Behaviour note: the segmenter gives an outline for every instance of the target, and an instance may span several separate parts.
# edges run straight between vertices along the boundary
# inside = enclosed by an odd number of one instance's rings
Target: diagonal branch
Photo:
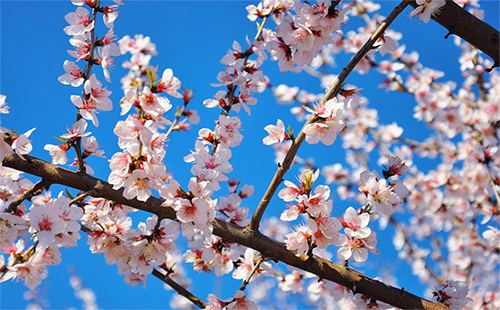
[[[179,284],[172,279],[170,277],[168,273],[164,275],[159,270],[155,269],[154,268],[152,274],[156,277],[175,290],[177,293],[186,298],[201,309],[205,309],[207,306],[204,302],[187,290]]]
[[[448,30],[450,32],[444,37],[446,38],[451,34],[458,36],[483,52],[490,57],[495,63],[495,67],[500,66],[500,40],[499,31],[483,21],[474,16],[454,2],[449,0],[446,0],[446,4],[440,8],[439,13],[432,16],[432,19]],[[414,1],[410,1],[410,5],[415,8],[419,5]]]
[[[252,217],[249,229],[256,231],[259,229],[260,221],[263,215],[263,214],[275,192],[282,181],[284,175],[289,169],[297,152],[305,138],[304,128],[309,124],[316,122],[320,118],[314,113],[307,121],[293,142],[283,162],[279,167]],[[325,102],[331,99],[337,95],[342,85],[348,76],[365,55],[371,50],[376,42],[384,33],[388,27],[403,10],[407,7],[409,3],[407,0],[403,0],[390,14],[382,23],[369,39],[351,60],[345,68],[341,72],[333,84],[328,90],[322,101]]]
[[[288,250],[283,244],[256,231],[249,230],[236,225],[215,219],[212,223],[214,233],[224,239],[230,241],[235,242],[254,249],[266,257],[282,261],[287,264],[312,273],[323,279],[330,280],[346,287],[357,293],[361,293],[369,297],[403,309],[449,309],[443,305],[426,300],[403,290],[390,286],[366,276],[350,268],[335,264],[328,260],[317,256],[312,256],[304,261]],[[114,190],[110,184],[104,181],[80,172],[74,172],[60,167],[45,161],[25,154],[26,160],[22,160],[14,152],[6,155],[3,161],[4,166],[19,170],[42,178],[48,181],[84,191],[94,190],[93,196],[107,199],[145,211],[155,214],[161,218],[176,220],[176,213],[172,208],[162,206],[163,199],[151,197],[145,203],[134,199],[130,200],[123,197],[123,189]]]

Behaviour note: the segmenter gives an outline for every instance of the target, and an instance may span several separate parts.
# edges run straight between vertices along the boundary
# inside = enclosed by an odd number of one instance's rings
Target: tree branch
[[[435,14],[431,18],[449,31],[449,33],[444,37],[447,38],[451,34],[458,36],[477,48],[490,57],[495,63],[495,67],[500,66],[500,40],[499,31],[483,21],[474,16],[451,0],[447,0],[445,5],[439,9],[439,13]],[[413,0],[408,4],[415,8],[419,5]]]
[[[258,231],[260,225],[260,221],[263,215],[265,210],[269,204],[277,189],[281,183],[285,174],[290,168],[293,162],[293,160],[301,145],[305,138],[304,128],[309,124],[315,122],[319,119],[317,115],[313,114],[306,122],[296,138],[294,139],[292,144],[283,161],[276,172],[272,180],[253,215],[249,227],[250,230]]]
[[[168,273],[165,275],[156,269],[153,269],[153,270],[152,274],[159,279],[171,287],[179,294],[185,297],[186,298],[201,309],[206,309],[207,305],[197,297],[191,293],[183,287],[169,277]]]
[[[328,260],[317,256],[313,256],[304,261],[291,252],[281,243],[254,230],[250,230],[216,219],[212,223],[215,234],[226,240],[238,243],[256,250],[266,257],[282,261],[287,264],[312,273],[323,279],[330,280],[346,287],[357,293],[361,293],[369,297],[403,309],[448,309],[444,305],[426,300],[403,290],[385,284],[379,281],[370,278],[350,268],[335,264]],[[19,158],[17,154],[11,153],[6,155],[3,161],[3,165],[33,175],[40,177],[54,183],[85,191],[95,190],[93,196],[107,199],[145,211],[155,214],[161,218],[176,220],[176,213],[172,208],[162,206],[163,200],[155,197],[150,197],[145,203],[134,199],[130,200],[123,197],[123,189],[114,190],[109,183],[83,173],[70,171],[45,161],[25,154],[26,161]]]
[[[270,201],[282,180],[283,176],[289,169],[297,152],[305,138],[304,129],[307,125],[315,122],[320,118],[314,113],[307,121],[293,142],[283,162],[279,167],[252,217],[249,229],[257,231],[259,227],[262,216]],[[359,62],[373,47],[373,46],[382,35],[388,27],[401,12],[408,6],[409,2],[404,0],[393,10],[387,18],[378,28],[342,71],[327,92],[321,101],[325,102],[336,96],[345,80]]]

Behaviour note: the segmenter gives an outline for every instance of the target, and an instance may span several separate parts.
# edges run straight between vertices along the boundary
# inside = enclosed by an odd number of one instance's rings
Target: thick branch
[[[439,9],[439,13],[432,16],[432,19],[441,25],[450,32],[444,37],[447,38],[449,34],[452,34],[458,36],[486,54],[495,62],[495,66],[500,66],[500,40],[499,31],[483,21],[480,20],[458,5],[454,1],[447,0],[445,5]],[[415,1],[411,1],[410,4],[414,8],[418,6]]]
[[[443,305],[431,302],[400,289],[385,284],[379,281],[370,278],[356,271],[334,263],[326,259],[314,255],[305,262],[286,249],[284,245],[254,230],[248,230],[233,224],[216,219],[212,223],[215,234],[226,240],[238,243],[256,250],[266,257],[282,261],[287,264],[312,273],[323,279],[330,280],[346,287],[357,293],[361,293],[369,297],[403,309],[449,309]],[[16,169],[32,175],[38,176],[48,181],[84,191],[93,190],[94,197],[101,197],[145,211],[155,214],[162,218],[176,219],[176,213],[172,208],[161,206],[163,200],[155,197],[150,197],[148,201],[142,202],[136,199],[130,200],[123,197],[123,190],[114,190],[110,184],[86,174],[68,170],[31,156],[25,155],[26,161],[22,160],[14,152],[6,155],[3,161],[4,166]]]
[[[158,215],[159,218],[165,218],[176,219],[175,211],[173,209],[161,206],[163,200],[155,197],[151,197],[145,203],[135,199],[130,200],[123,197],[123,189],[117,190],[113,190],[112,185],[104,181],[91,176],[85,173],[71,171],[52,164],[43,160],[27,155],[22,155],[26,158],[26,162],[20,158],[14,153],[10,153],[5,156],[3,163],[4,166],[10,167],[23,172],[40,177],[49,182],[63,185],[86,192],[93,191],[91,196],[96,197],[105,198],[112,201]]]

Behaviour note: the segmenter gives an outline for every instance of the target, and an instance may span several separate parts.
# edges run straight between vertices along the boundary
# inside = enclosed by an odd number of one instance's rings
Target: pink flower
[[[68,54],[73,57],[75,57],[77,62],[82,59],[89,59],[90,57],[90,46],[89,37],[90,39],[89,33],[84,33],[84,34],[76,36],[75,36],[71,39],[70,40],[70,44],[75,47],[76,50],[68,50]]]
[[[265,145],[270,145],[284,141],[285,137],[287,136],[285,132],[284,123],[279,118],[276,125],[267,125],[264,129],[270,134],[262,140]]]
[[[337,102],[337,98],[335,97],[325,102],[321,101],[317,104],[313,104],[313,109],[306,107],[306,111],[307,110],[312,113],[316,113],[319,117],[327,119],[332,116],[332,113],[339,108]]]
[[[118,41],[122,55],[128,52],[132,54],[136,54],[140,53],[145,54],[150,54],[151,57],[157,55],[156,46],[155,44],[151,42],[150,37],[146,36],[145,38],[142,34],[137,34],[139,35],[135,35],[134,40],[127,35]]]
[[[64,69],[66,73],[58,78],[58,81],[62,83],[62,84],[69,85],[76,87],[80,86],[84,81],[84,76],[82,71],[76,64],[76,63],[66,60],[63,65]]]
[[[255,266],[255,256],[256,252],[252,249],[248,248],[245,251],[244,258],[240,258],[239,263],[238,261],[238,266],[233,273],[232,276],[235,279],[246,279]],[[263,262],[250,279],[250,283],[261,276],[260,275],[272,276],[273,274],[271,270],[272,268],[271,264],[267,262]]]
[[[11,242],[15,241],[18,237],[19,232],[27,229],[27,221],[23,218],[16,215],[9,214],[2,211],[0,214],[0,242]]]
[[[311,144],[316,144],[321,141],[324,145],[331,145],[335,142],[337,135],[338,130],[335,130],[336,122],[318,122],[306,125],[304,129],[304,133],[306,134],[306,141]]]
[[[406,173],[409,171],[409,167],[403,162],[402,162],[401,158],[400,158],[396,156],[390,156],[388,161],[389,167],[387,171],[387,175],[389,176],[396,175],[401,175]]]
[[[87,156],[94,155],[98,157],[105,158],[104,154],[103,156],[104,150],[97,150],[100,146],[97,141],[95,137],[91,136],[92,137],[83,137],[82,142],[82,146],[84,150],[84,154]]]
[[[304,213],[304,207],[300,205],[296,204],[294,205],[290,205],[288,209],[283,211],[280,217],[280,220],[285,221],[292,221],[297,219],[300,214]]]
[[[173,71],[170,69],[166,69],[163,73],[162,77],[159,83],[156,87],[157,92],[164,92],[174,97],[180,98],[184,97],[177,90],[181,88],[181,83],[179,79],[175,77],[174,78]]]
[[[273,93],[276,98],[278,103],[283,104],[292,104],[299,91],[299,87],[289,87],[285,84],[281,84],[277,87],[273,88]]]
[[[59,215],[59,211],[57,208],[46,206],[41,205],[32,209],[29,213],[30,228],[30,232],[36,233],[36,239],[39,243],[39,247],[43,248],[51,246],[55,241],[55,235],[59,234],[63,232],[66,226],[65,222]]]
[[[123,196],[128,199],[136,198],[140,201],[147,201],[151,194],[151,187],[150,180],[144,170],[137,169],[131,172],[129,176],[125,179],[125,183],[123,185],[124,189]],[[121,187],[116,185],[112,188],[116,189]]]
[[[7,106],[5,101],[6,97],[5,95],[0,95],[0,114],[7,114],[9,113],[8,109],[10,108]]]
[[[73,5],[79,6],[83,6],[84,4],[88,6],[93,8],[94,7],[96,3],[94,2],[97,0],[71,0]]]
[[[87,99],[84,102],[81,97],[77,95],[71,95],[70,99],[71,99],[72,103],[79,109],[79,112],[82,117],[87,120],[92,120],[94,126],[98,127],[99,126],[99,122],[97,118],[96,112],[97,106],[96,102],[91,98]]]
[[[241,45],[236,41],[234,41],[232,46],[234,51],[228,51],[226,55],[222,58],[220,62],[224,65],[229,66],[229,65],[233,66],[237,68],[241,67],[243,63],[243,59],[245,56],[243,52],[242,51]]]
[[[82,137],[87,136],[91,134],[91,132],[87,132],[87,134],[85,131],[87,127],[87,123],[84,119],[80,119],[79,121],[74,124],[71,128],[68,128],[68,134],[65,134],[61,136],[61,137],[66,139],[70,141],[74,141],[78,137]]]
[[[262,18],[270,15],[280,4],[280,2],[275,0],[264,0],[263,2],[259,2],[258,6],[252,5],[247,5],[246,9],[248,13],[247,17],[250,21],[254,21],[258,18]]]
[[[468,287],[467,283],[463,281],[458,281],[450,280],[443,283],[438,291],[432,293],[438,298],[437,301],[444,304],[452,310],[460,310],[462,309],[473,301],[471,298],[466,297],[468,293]]]
[[[376,234],[373,230],[370,235],[366,238],[361,239],[355,238],[342,238],[338,240],[343,243],[337,244],[339,248],[337,252],[337,258],[344,260],[351,260],[357,262],[364,262],[368,257],[368,251],[369,251],[375,254],[379,254],[378,250],[375,247],[377,244]]]
[[[235,301],[232,302],[227,305],[227,310],[250,310],[257,309],[257,306],[253,301],[247,300],[244,292],[240,290],[237,290],[234,295],[234,297]]]
[[[372,173],[368,171],[365,171],[360,174],[361,183],[359,189],[367,196],[367,200],[376,211],[386,215],[392,215],[396,208],[402,204],[403,200],[409,193],[408,189],[405,186],[401,180],[394,180],[388,183],[386,179],[379,179],[378,173]]]
[[[46,144],[44,147],[45,150],[49,151],[50,154],[52,158],[52,163],[54,164],[58,164],[62,165],[66,164],[68,159],[67,158],[66,153],[69,149],[71,147],[67,144],[59,145]]]
[[[209,294],[209,295],[207,298],[208,303],[207,304],[206,310],[220,310],[224,308],[225,307],[225,303],[221,301],[213,294]]]
[[[96,77],[93,73],[89,80],[85,81],[84,89],[85,93],[90,95],[90,96],[96,103],[96,109],[103,111],[108,111],[112,110],[112,103],[109,97],[112,92],[106,89],[100,81]]]
[[[204,200],[200,198],[194,198],[193,203],[187,199],[179,199],[174,203],[173,207],[176,212],[177,218],[183,223],[187,222],[204,223],[207,221],[207,213],[209,209],[210,205]]]
[[[305,289],[304,288],[304,281],[302,281],[304,275],[300,274],[297,270],[293,270],[291,274],[288,274],[284,276],[278,284],[279,288],[283,291],[286,292],[290,291],[295,294],[296,293],[300,293],[300,294],[304,293]]]
[[[40,277],[43,273],[45,271],[46,265],[41,262],[26,261],[26,262],[17,264],[13,267],[8,269],[0,281],[5,281],[12,278],[17,279],[24,282],[26,286],[32,290],[41,283]]]
[[[416,0],[416,4],[420,5],[411,12],[410,13],[410,17],[412,17],[418,14],[420,14],[421,20],[427,23],[431,20],[430,19],[431,15],[434,15],[439,12],[439,8],[446,4],[445,0]]]
[[[34,128],[30,130],[23,134],[18,137],[13,138],[12,148],[21,159],[25,160],[25,158],[21,155],[25,155],[31,152],[33,147],[32,148],[31,142],[33,142],[27,138],[31,135],[31,133],[37,128]]]
[[[229,147],[235,147],[239,145],[243,139],[243,135],[239,132],[242,124],[240,118],[236,116],[232,117],[228,117],[223,115],[219,115],[218,125],[215,131],[216,135],[219,137],[220,141],[224,143]]]
[[[118,10],[117,12],[118,5],[112,5],[105,7],[101,8],[101,12],[105,15],[103,15],[103,20],[107,28],[112,28],[114,27],[113,23],[116,19],[118,16]]]
[[[323,185],[318,185],[314,190],[314,192],[309,194],[309,198],[304,195],[300,197],[306,199],[303,199],[303,203],[306,207],[306,210],[311,216],[316,217],[321,215],[327,215],[331,212],[332,208],[332,200],[328,200],[330,193],[330,187]]]
[[[307,226],[300,226],[296,228],[296,231],[285,235],[286,239],[286,246],[288,250],[297,250],[297,256],[302,256],[306,254],[309,249],[308,241],[313,237],[313,231]]]
[[[161,114],[171,109],[172,106],[169,101],[166,97],[162,97],[154,93],[153,94],[151,90],[147,85],[143,89],[142,94],[138,96],[140,106],[146,113],[157,114]]]
[[[82,7],[78,7],[75,12],[71,12],[66,15],[65,19],[70,25],[64,28],[65,33],[69,35],[76,36],[80,35],[86,32],[88,32],[94,28],[94,24],[89,15],[89,11]]]
[[[117,45],[115,44],[111,44],[103,47],[99,47],[98,49],[98,53],[100,57],[96,62],[102,66],[104,75],[107,82],[111,83],[110,74],[109,69],[115,66],[115,62],[116,62],[114,57],[120,55],[120,51]]]
[[[287,187],[283,189],[278,193],[278,197],[282,199],[287,202],[293,201],[297,196],[303,193],[303,189],[301,189],[293,183],[289,181],[285,180],[283,185],[287,186]]]
[[[361,239],[366,238],[371,235],[371,229],[366,226],[369,224],[370,219],[370,215],[367,213],[363,213],[358,215],[356,211],[353,207],[349,207],[343,215],[341,220],[342,224],[345,228],[345,232],[349,237]]]

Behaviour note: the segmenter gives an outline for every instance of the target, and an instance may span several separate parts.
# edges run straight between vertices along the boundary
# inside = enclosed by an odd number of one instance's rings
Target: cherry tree
[[[66,13],[64,30],[71,46],[57,82],[75,91],[65,102],[76,110],[76,120],[56,121],[67,130],[44,142],[45,158],[33,157],[35,127],[23,133],[2,127],[0,193],[1,282],[11,280],[24,283],[34,295],[52,265],[59,265],[66,249],[79,246],[104,257],[107,264],[116,266],[125,283],[136,286],[159,280],[177,292],[170,304],[170,308],[243,309],[290,307],[286,295],[299,294],[303,305],[315,308],[500,309],[498,270],[500,250],[500,156],[499,151],[500,91],[498,30],[481,21],[485,13],[477,1],[405,0],[394,5],[387,17],[376,12],[393,2],[267,0],[241,7],[257,30],[235,41],[220,58],[220,72],[213,73],[213,96],[197,99],[195,85],[186,85],[172,69],[153,62],[158,48],[147,34],[118,35],[120,12],[128,7],[120,0],[105,4],[94,0],[72,0],[73,8]],[[405,49],[403,33],[391,28],[394,21],[405,17],[417,27],[439,22],[461,53],[457,64],[463,77],[460,85],[419,61],[419,53]],[[407,136],[394,108],[392,124],[379,122],[379,111],[369,103],[362,86],[349,84],[353,74],[367,75],[389,93],[400,92],[412,106],[414,119],[427,127],[429,134],[415,139]],[[234,175],[238,155],[257,110],[265,93],[273,95],[279,107],[286,105],[301,127],[268,109],[274,121],[259,129],[258,146],[247,146],[255,161],[245,167],[255,175],[253,183]],[[413,277],[427,288],[426,297],[408,292],[381,269],[373,278],[358,270],[386,254],[379,244],[389,237],[401,259],[409,265]],[[325,90],[318,94],[267,76],[267,69],[316,79]],[[203,297],[190,279],[199,273],[238,282]],[[90,132],[102,126],[102,115],[109,113],[119,117],[112,127],[115,146],[101,145],[99,140],[114,141]],[[71,286],[89,309],[97,307],[94,294],[83,285],[76,270],[72,270]],[[187,165],[172,168],[168,163],[176,150],[168,145],[176,139],[188,140],[190,150],[180,155]],[[261,171],[259,149],[274,149],[275,171]],[[2,89],[0,113],[8,114],[17,104],[9,101],[9,89]],[[122,99],[112,100],[110,88],[119,80]],[[91,160],[106,164],[106,173],[92,169]],[[309,159],[299,153],[304,144],[315,150]],[[114,76],[117,65],[129,70],[125,76]],[[202,109],[216,110],[216,117],[208,120]],[[182,136],[186,130],[199,123],[202,129]],[[342,55],[351,59],[334,67]],[[107,156],[108,149],[117,151]]]

